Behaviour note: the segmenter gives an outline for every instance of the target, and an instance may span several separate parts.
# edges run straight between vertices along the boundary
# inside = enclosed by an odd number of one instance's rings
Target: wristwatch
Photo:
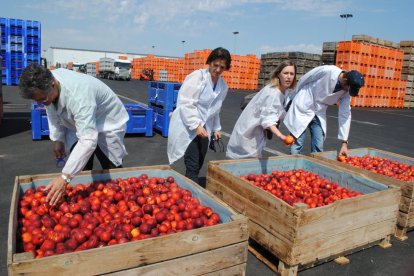
[[[342,143],[344,143],[348,145],[348,141],[343,140]]]
[[[61,174],[61,178],[64,180],[66,184],[69,184],[71,182],[71,178],[70,178],[64,174]]]

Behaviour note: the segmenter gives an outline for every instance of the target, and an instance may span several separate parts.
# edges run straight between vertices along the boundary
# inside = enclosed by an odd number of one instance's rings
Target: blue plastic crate
[[[10,36],[10,42],[13,43],[22,43],[23,41],[23,37],[21,36]]]
[[[26,58],[28,60],[40,60],[40,54],[38,53],[27,53]]]
[[[24,52],[24,48],[22,44],[17,44],[11,43],[10,46],[10,51],[15,52]]]
[[[149,104],[154,104],[159,106],[167,110],[171,110],[175,108],[177,100],[179,88],[181,87],[181,83],[165,82],[150,82],[148,89],[148,98]]]
[[[154,121],[153,126],[156,130],[160,131],[163,137],[168,137],[168,133],[170,118],[170,114],[172,111],[155,106],[151,105],[153,106],[149,106],[153,109],[154,113]]]
[[[23,53],[13,52],[14,53],[10,53],[10,61],[13,62],[23,61],[24,60],[23,57]]]
[[[38,36],[40,35],[40,31],[36,29],[27,29],[26,31],[26,35],[29,36]]]
[[[126,108],[129,115],[129,120],[127,123],[127,133],[135,134],[139,133],[143,133],[147,136],[153,136],[153,110],[149,108],[136,104],[124,104],[125,108]],[[32,140],[41,140],[42,136],[49,135],[49,130],[46,111],[44,105],[40,105],[34,102],[33,101],[31,110],[32,132]]]
[[[23,69],[23,62],[21,61],[13,61],[15,62],[11,62],[11,66],[12,70],[13,68],[15,69],[20,68],[18,69]]]
[[[23,34],[23,29],[21,27],[11,26],[10,27],[10,34],[13,35],[22,36]]]
[[[26,28],[33,29],[39,29],[40,27],[40,23],[41,22],[37,21],[26,20]]]
[[[8,23],[10,27],[23,28],[24,24],[25,26],[25,21],[20,19],[14,19],[10,18],[9,20],[8,18]]]
[[[127,123],[127,133],[143,133],[147,136],[153,136],[153,109],[149,108],[136,104],[124,104],[125,107],[129,115],[129,120]]]
[[[34,102],[33,101],[31,108],[31,118],[32,136],[32,140],[41,140],[43,135],[44,136],[48,136],[49,134],[49,130],[47,116],[45,107]]]
[[[39,51],[40,50],[38,45],[27,45],[26,49],[27,53],[38,53]]]

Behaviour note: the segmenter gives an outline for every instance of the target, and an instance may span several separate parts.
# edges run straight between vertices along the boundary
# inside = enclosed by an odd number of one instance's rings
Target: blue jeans
[[[323,152],[324,135],[320,122],[320,121],[317,116],[314,116],[314,117],[307,127],[307,129],[309,128],[311,135],[311,152]],[[305,140],[306,136],[306,128],[305,131],[296,139],[294,144],[291,147],[291,154],[301,154]]]

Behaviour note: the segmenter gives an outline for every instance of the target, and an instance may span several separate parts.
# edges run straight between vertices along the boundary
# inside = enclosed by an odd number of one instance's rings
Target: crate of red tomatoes
[[[54,208],[45,202],[46,194],[44,189],[48,182],[60,174],[50,174],[16,177],[10,213],[8,244],[8,270],[10,275],[20,274],[53,275],[91,275],[111,273],[127,273],[137,275],[145,274],[158,275],[208,274],[212,272],[222,274],[244,274],[247,258],[248,225],[246,216],[237,214],[227,205],[210,193],[167,166],[150,166],[152,167],[126,168],[105,171],[83,172],[72,180],[71,184],[66,188],[64,197]]]
[[[337,151],[331,151],[311,154],[313,157],[331,162],[337,163],[345,167],[350,168],[357,172],[362,173],[379,182],[397,186],[401,188],[402,192],[397,222],[397,227],[395,235],[397,239],[404,240],[408,238],[406,233],[414,228],[414,158],[393,153],[373,148],[358,148],[356,149],[350,149],[348,157],[338,155]]]
[[[230,160],[209,162],[207,177],[207,189],[215,194],[238,212],[249,217],[249,230],[251,238],[279,259],[278,272],[283,275],[296,275],[297,271],[320,262],[341,257],[366,247],[377,244],[387,248],[392,245],[388,242],[394,231],[401,192],[399,188],[382,184],[363,175],[333,164],[301,155],[295,155],[256,159]]]

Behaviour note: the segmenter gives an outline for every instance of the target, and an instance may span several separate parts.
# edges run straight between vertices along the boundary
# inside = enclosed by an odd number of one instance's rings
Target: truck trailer
[[[99,76],[100,78],[117,80],[123,79],[121,80],[128,80],[128,82],[131,78],[131,61],[127,60],[116,59],[108,58],[101,58],[99,61]]]

